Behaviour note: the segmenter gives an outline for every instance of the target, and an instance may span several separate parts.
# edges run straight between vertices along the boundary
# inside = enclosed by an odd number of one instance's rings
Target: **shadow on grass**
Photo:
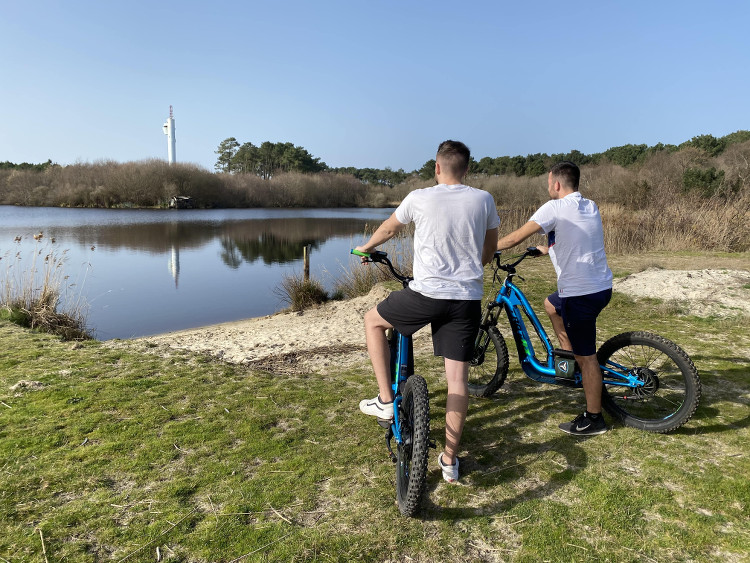
[[[700,371],[702,393],[699,405],[692,419],[696,424],[684,426],[672,433],[676,435],[709,434],[727,432],[750,427],[750,401],[748,397],[750,393],[750,359],[740,357],[717,357],[697,355],[692,358],[697,365],[718,365],[730,363],[736,368]],[[736,409],[730,406],[736,404]]]
[[[461,448],[470,451],[468,456],[460,457],[462,478],[480,495],[486,494],[489,501],[479,509],[475,506],[459,507],[444,507],[433,502],[434,490],[443,482],[436,468],[430,466],[430,473],[437,474],[428,479],[421,517],[428,520],[446,520],[476,516],[478,512],[490,514],[505,512],[524,501],[547,498],[570,482],[588,463],[588,454],[580,445],[587,439],[575,438],[560,433],[551,438],[537,439],[533,436],[540,424],[554,425],[554,432],[559,421],[573,416],[582,406],[583,396],[581,391],[538,384],[515,379],[505,384],[507,392],[488,399],[471,400]],[[444,414],[445,390],[429,394],[433,420]],[[537,481],[538,468],[529,468],[538,461],[551,461],[547,466],[556,468],[542,481]],[[439,449],[445,438],[435,435]],[[512,497],[507,497],[507,491],[518,491]],[[503,497],[493,501],[493,495]],[[444,425],[437,425],[442,432]]]

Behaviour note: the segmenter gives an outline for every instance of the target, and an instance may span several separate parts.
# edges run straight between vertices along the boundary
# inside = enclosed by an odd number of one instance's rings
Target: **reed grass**
[[[302,274],[287,274],[282,277],[280,285],[275,288],[274,292],[283,302],[288,304],[292,311],[301,311],[312,306],[319,305],[329,300],[329,297],[321,282],[313,278],[305,279]]]
[[[376,284],[393,280],[392,276],[385,266],[370,263],[362,264],[359,257],[353,257],[346,266],[342,266],[334,286],[334,295],[349,299],[368,294]],[[389,258],[397,270],[406,275],[412,275],[413,247],[411,240],[413,233],[413,226],[409,226],[390,240],[381,246],[380,250],[387,252]],[[362,242],[366,242],[378,226],[369,226],[364,230]]]
[[[64,291],[71,288],[65,271],[67,250],[58,251],[42,232],[34,236],[38,246],[26,257],[19,251],[13,254],[9,252],[0,258],[0,267],[5,266],[0,272],[0,314],[5,318],[19,325],[60,336],[64,340],[83,340],[93,338],[86,328],[85,307],[81,299],[73,300],[66,304],[65,310],[60,310],[61,297]],[[15,239],[20,242],[21,237]]]

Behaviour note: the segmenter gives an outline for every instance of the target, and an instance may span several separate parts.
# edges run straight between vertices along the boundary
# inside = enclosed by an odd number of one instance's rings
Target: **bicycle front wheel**
[[[412,375],[407,380],[404,386],[399,414],[401,425],[401,435],[402,439],[397,448],[396,480],[397,500],[400,512],[406,516],[413,516],[419,508],[424,491],[428,461],[429,437],[429,402],[427,385],[424,379],[418,375]]]
[[[691,359],[678,345],[658,335],[646,332],[628,332],[613,337],[603,344],[597,354],[600,365],[624,371],[639,378],[645,385],[638,387],[628,387],[604,384],[602,406],[613,416],[627,426],[658,433],[670,432],[685,424],[695,412],[701,395],[701,385],[698,373]]]
[[[487,330],[481,328],[475,340],[475,347],[469,366],[468,386],[470,395],[478,397],[488,397],[495,393],[503,384],[508,373],[509,361],[508,349],[504,338],[495,326],[490,326]]]

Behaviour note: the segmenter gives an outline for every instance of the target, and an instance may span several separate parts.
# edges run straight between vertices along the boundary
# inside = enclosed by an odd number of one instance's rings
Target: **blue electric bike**
[[[597,353],[603,376],[602,405],[607,412],[625,425],[648,431],[663,433],[673,431],[687,422],[695,412],[701,396],[701,384],[698,373],[690,357],[678,345],[663,337],[649,332],[639,331],[619,334],[605,341]],[[572,352],[554,348],[525,295],[513,282],[518,264],[527,258],[542,255],[536,247],[529,247],[522,255],[513,257],[510,263],[502,263],[500,251],[494,254],[493,288],[499,281],[499,291],[486,303],[470,366],[469,391],[474,396],[489,397],[503,385],[508,372],[509,355],[507,346],[498,326],[501,310],[506,313],[522,369],[527,376],[538,382],[576,387],[582,387],[582,377]],[[540,355],[535,352],[524,318],[530,322],[543,348]],[[500,270],[506,273],[505,279],[500,282]]]
[[[390,361],[392,388],[394,393],[394,418],[390,421],[378,420],[379,424],[386,430],[385,439],[390,458],[396,465],[396,493],[399,510],[404,516],[413,516],[419,508],[425,488],[429,448],[434,448],[435,444],[430,440],[429,399],[426,381],[422,376],[414,374],[413,344],[411,336],[404,336],[394,329],[387,332],[390,351]],[[385,252],[377,251],[367,254],[352,249],[351,253],[363,257],[365,262],[371,262],[385,265],[390,271],[391,275],[402,283],[403,287],[407,287],[412,278],[404,275],[397,271]],[[392,448],[392,439],[396,444],[396,454]]]

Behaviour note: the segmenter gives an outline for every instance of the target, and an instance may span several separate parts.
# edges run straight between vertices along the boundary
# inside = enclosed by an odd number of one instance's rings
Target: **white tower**
[[[163,128],[164,134],[166,134],[168,138],[168,161],[170,165],[176,162],[176,150],[175,127],[175,123],[173,115],[173,109],[170,104],[169,117]]]

